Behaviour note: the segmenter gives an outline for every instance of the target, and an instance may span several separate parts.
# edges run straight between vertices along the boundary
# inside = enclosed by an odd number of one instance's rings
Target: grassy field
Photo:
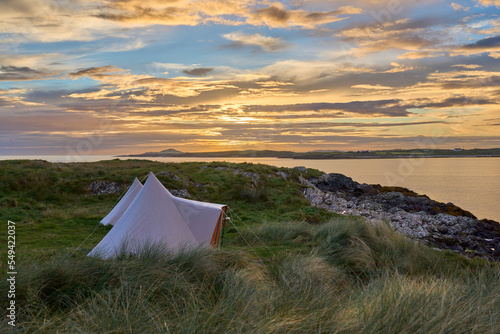
[[[479,259],[468,259],[450,252],[434,250],[410,240],[397,233],[384,223],[368,224],[363,218],[342,216],[311,207],[302,194],[298,171],[255,164],[203,163],[169,164],[138,160],[126,161],[111,160],[94,163],[54,164],[41,161],[0,161],[0,217],[3,227],[0,232],[1,262],[5,274],[7,253],[7,219],[16,222],[17,279],[16,283],[17,327],[9,328],[6,316],[8,283],[4,275],[0,283],[1,327],[14,333],[354,333],[497,333],[500,326],[500,265]],[[228,204],[237,215],[231,214],[234,225],[226,227],[222,249],[188,249],[175,253],[160,247],[145,250],[141,254],[103,261],[85,256],[110,229],[97,224],[119,199],[119,194],[93,195],[85,188],[94,180],[104,180],[129,185],[136,176],[141,180],[149,171],[174,173],[158,177],[168,189],[186,188],[194,199]],[[289,176],[285,181],[277,171],[285,171]],[[309,170],[310,175],[320,175],[319,171]]]

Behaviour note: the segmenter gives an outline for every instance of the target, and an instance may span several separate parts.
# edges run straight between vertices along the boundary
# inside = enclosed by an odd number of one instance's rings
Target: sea
[[[165,157],[141,158],[142,159],[164,162],[180,162],[199,161],[203,162],[220,161],[241,163],[245,162],[265,164],[281,167],[290,167],[301,166],[318,169],[327,173],[340,173],[348,176],[360,183],[377,184],[388,186],[399,186],[408,188],[420,194],[424,194],[435,200],[446,203],[450,202],[472,213],[481,219],[485,218],[500,221],[500,158],[496,157],[424,158],[378,159],[346,159],[324,160],[294,159],[266,158],[190,158]],[[103,160],[117,159],[113,155],[85,155],[76,157],[60,156],[0,156],[0,160],[17,159],[40,159],[52,162],[73,162],[80,161],[91,162]],[[119,157],[124,160],[129,158]]]

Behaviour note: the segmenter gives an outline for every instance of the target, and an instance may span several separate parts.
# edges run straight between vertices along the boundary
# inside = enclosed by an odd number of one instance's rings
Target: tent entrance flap
[[[220,238],[224,220],[226,208],[228,207],[224,206],[223,205],[222,210],[213,233],[212,238],[210,244],[212,247],[217,248],[219,243]]]

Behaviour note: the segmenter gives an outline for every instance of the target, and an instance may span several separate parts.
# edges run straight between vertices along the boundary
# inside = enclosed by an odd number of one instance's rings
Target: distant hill
[[[170,156],[176,156],[184,154],[185,153],[172,148],[168,148],[170,149],[163,150],[158,153],[164,154]]]
[[[229,151],[207,152],[182,152],[172,148],[156,152],[148,152],[140,154],[126,155],[121,155],[121,157],[193,157],[218,158],[241,157],[267,157],[278,158],[301,159],[362,159],[401,158],[420,157],[424,158],[439,157],[500,157],[500,148],[482,149],[437,149],[433,150],[427,149],[415,149],[403,150],[399,149],[371,151],[367,150],[355,151],[318,150],[307,152],[277,151],[271,150],[245,150],[241,151],[235,150]]]

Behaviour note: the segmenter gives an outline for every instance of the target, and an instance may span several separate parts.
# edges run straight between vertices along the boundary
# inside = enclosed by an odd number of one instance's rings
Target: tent
[[[135,179],[131,186],[130,186],[125,194],[115,207],[109,212],[107,216],[102,219],[101,222],[104,225],[115,225],[115,224],[127,209],[135,198],[136,196],[143,187],[139,180],[136,177]]]
[[[185,247],[212,246],[216,247],[220,236],[226,205],[208,203],[184,199],[173,196],[159,181],[151,172],[147,181],[126,210],[116,222],[114,226],[95,248],[87,256],[96,256],[104,258],[113,258],[121,252],[134,253],[147,245],[161,244],[170,249],[179,249]]]

